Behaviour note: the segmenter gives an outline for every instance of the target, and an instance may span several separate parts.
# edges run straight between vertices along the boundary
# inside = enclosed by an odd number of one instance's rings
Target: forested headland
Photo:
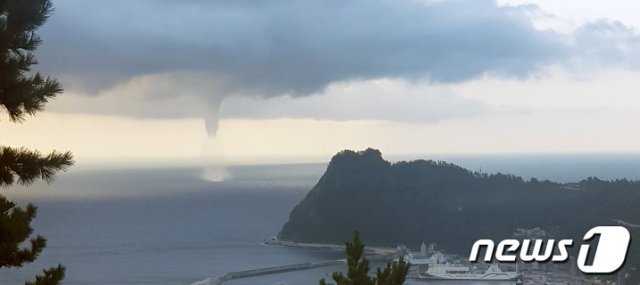
[[[348,240],[353,230],[358,229],[370,244],[392,246],[402,242],[415,248],[422,242],[434,242],[440,247],[461,255],[468,255],[473,242],[481,238],[500,240],[513,237],[517,229],[532,229],[537,227],[545,231],[547,238],[569,238],[580,241],[588,229],[600,225],[617,225],[624,221],[632,233],[632,241],[627,267],[637,266],[640,253],[640,243],[636,243],[639,230],[632,225],[640,224],[640,182],[625,180],[606,181],[593,177],[572,183],[560,183],[532,178],[528,180],[510,174],[473,172],[456,165],[442,161],[420,160],[391,163],[383,159],[380,151],[372,149],[357,152],[346,150],[334,155],[325,173],[302,201],[291,211],[289,219],[279,234],[280,239],[301,242],[341,243]]]

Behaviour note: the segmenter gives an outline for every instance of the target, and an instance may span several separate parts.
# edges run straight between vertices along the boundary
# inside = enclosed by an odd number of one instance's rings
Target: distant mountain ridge
[[[613,225],[621,222],[640,225],[640,182],[625,180],[605,181],[591,177],[575,183],[557,183],[546,180],[542,181],[533,178],[528,181],[510,174],[492,174],[473,172],[456,165],[442,161],[420,160],[391,163],[383,159],[380,150],[367,149],[359,152],[345,150],[335,155],[331,160],[324,175],[302,201],[291,211],[289,219],[279,234],[280,239],[301,242],[343,243],[353,232],[357,228],[370,244],[393,246],[400,242],[411,245],[418,245],[421,241],[432,242],[455,253],[466,255],[474,241],[480,238],[488,238],[499,240],[512,237],[517,228],[542,228],[552,237],[581,239],[587,229],[597,225]],[[640,255],[640,244],[632,243],[631,251]],[[630,229],[635,237],[637,230]]]

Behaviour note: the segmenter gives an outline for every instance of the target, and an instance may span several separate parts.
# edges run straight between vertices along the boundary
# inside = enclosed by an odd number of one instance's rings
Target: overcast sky
[[[378,147],[386,154],[640,152],[640,95],[636,92],[640,76],[640,19],[632,11],[640,11],[637,1],[596,1],[446,0],[374,1],[368,0],[290,1],[282,0],[262,1],[54,0],[55,13],[39,32],[44,42],[37,54],[40,64],[34,69],[62,80],[66,92],[48,106],[47,111],[19,126],[0,119],[0,142],[12,145],[25,145],[43,150],[68,149],[75,152],[80,162],[94,160],[210,159],[228,162],[324,161],[340,149]]]

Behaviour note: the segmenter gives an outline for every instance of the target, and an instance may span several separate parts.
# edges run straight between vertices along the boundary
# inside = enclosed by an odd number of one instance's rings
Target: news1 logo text
[[[598,226],[591,229],[584,235],[577,259],[577,266],[583,273],[596,274],[607,274],[615,272],[624,265],[631,240],[629,231],[625,227],[619,226]],[[568,248],[574,246],[574,241],[570,239],[564,239],[557,241],[553,239],[544,240],[540,239],[523,239],[522,241],[514,239],[506,239],[501,241],[496,245],[491,239],[480,239],[474,243],[469,258],[469,262],[477,262],[481,249],[485,249],[484,262],[491,262],[494,258],[501,262],[514,262],[518,261],[529,262],[565,262],[569,260]],[[590,242],[597,238],[597,243]]]

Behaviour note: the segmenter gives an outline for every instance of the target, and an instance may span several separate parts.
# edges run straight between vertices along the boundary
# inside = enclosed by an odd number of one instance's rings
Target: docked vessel
[[[419,273],[418,278],[423,279],[450,280],[477,280],[500,281],[510,281],[517,280],[519,276],[518,276],[517,272],[504,272],[495,264],[490,265],[484,272],[480,271],[472,270],[467,266],[455,264],[434,264],[429,266],[428,271]]]
[[[431,244],[428,248],[423,242],[419,253],[413,253],[403,245],[399,245],[397,249],[397,254],[405,261],[411,264],[414,274],[411,278],[418,279],[445,280],[474,280],[497,281],[514,281],[519,279],[517,264],[516,265],[515,271],[502,271],[497,264],[492,264],[485,270],[475,268],[477,267],[470,268],[468,265],[460,263],[457,257],[443,254],[441,251],[435,250],[435,244]],[[396,261],[401,259],[397,257]]]

